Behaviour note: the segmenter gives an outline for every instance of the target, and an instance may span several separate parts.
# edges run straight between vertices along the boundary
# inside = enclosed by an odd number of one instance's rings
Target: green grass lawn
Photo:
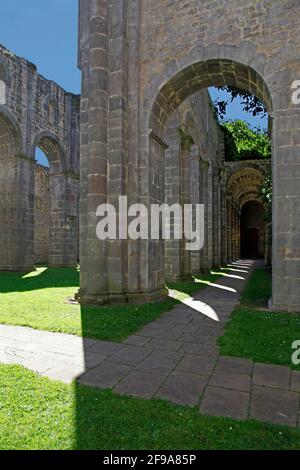
[[[265,268],[259,268],[252,275],[242,295],[240,304],[233,313],[230,322],[227,324],[224,335],[219,339],[220,353],[226,355],[249,358],[257,362],[285,365],[300,371],[300,366],[294,365],[291,360],[291,356],[293,352],[292,343],[296,340],[300,340],[300,314],[268,311],[266,307],[268,299],[271,295],[271,275],[269,270]]]
[[[181,449],[300,449],[300,431],[284,427],[268,425],[253,421],[241,422],[228,419],[200,416],[197,409],[179,406],[159,400],[145,400],[118,396],[107,390],[103,391],[93,388],[59,383],[37,375],[19,366],[0,365],[0,449],[89,449],[96,450]]]
[[[19,273],[0,273],[0,323],[5,324],[25,326],[48,331],[61,332],[102,340],[120,341],[155,319],[163,312],[169,310],[176,304],[176,300],[169,298],[161,302],[141,305],[132,305],[93,307],[83,307],[68,303],[66,299],[73,298],[79,284],[79,273],[77,269],[51,268],[40,268],[26,275]],[[206,286],[192,281],[188,282],[171,283],[167,286],[188,296]],[[208,281],[218,279],[217,275],[208,275],[200,278]]]

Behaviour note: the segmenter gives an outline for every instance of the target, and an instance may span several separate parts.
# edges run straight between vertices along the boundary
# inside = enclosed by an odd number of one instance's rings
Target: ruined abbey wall
[[[35,181],[35,151],[38,146],[47,156],[49,163],[49,254],[48,259],[50,264],[59,266],[76,264],[78,256],[78,249],[79,159],[79,117],[80,98],[65,91],[52,81],[47,80],[38,73],[35,65],[24,59],[16,56],[4,47],[0,45],[0,79],[3,88],[3,92],[0,108],[0,240],[0,270],[21,269],[31,269],[35,261],[34,249],[35,215]],[[36,227],[40,226],[42,222],[36,219]]]
[[[299,162],[300,108],[292,100],[292,83],[300,76],[299,31],[300,4],[298,0],[271,1],[267,0],[223,0],[218,2],[191,0],[123,0],[80,0],[79,64],[83,75],[81,117],[81,302],[86,303],[100,303],[108,301],[133,301],[159,298],[164,295],[164,246],[159,240],[129,243],[122,240],[100,245],[94,233],[95,220],[92,216],[99,201],[114,200],[118,194],[127,194],[131,200],[144,202],[149,205],[158,199],[162,201],[165,193],[162,169],[167,143],[167,121],[175,110],[190,96],[205,88],[215,85],[228,85],[244,89],[256,95],[266,106],[272,119],[273,154],[272,159],[274,184],[273,207],[273,308],[289,310],[299,309],[300,302],[298,280],[300,270],[299,241],[299,215],[300,199],[298,170]],[[238,235],[238,213],[230,214],[231,209],[220,190],[215,190],[215,199],[219,200],[228,220],[234,219]],[[218,260],[218,245],[214,245],[214,258]],[[238,255],[236,240],[233,254]],[[224,220],[221,225],[224,234]]]

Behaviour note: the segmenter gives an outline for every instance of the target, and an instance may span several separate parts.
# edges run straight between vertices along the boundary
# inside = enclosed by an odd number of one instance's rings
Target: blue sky
[[[24,57],[37,65],[39,73],[48,79],[54,80],[69,92],[80,93],[80,73],[77,67],[77,44],[78,22],[78,0],[11,0],[1,3],[0,26],[0,43],[16,54]],[[236,100],[228,106],[227,119],[233,119],[237,118],[246,120],[253,126],[266,127],[266,119],[262,120],[242,111],[239,101]],[[224,100],[224,93],[214,89],[209,89],[213,99],[219,96]],[[36,156],[40,163],[47,164],[47,160],[39,150]]]
[[[225,120],[236,119],[240,119],[246,121],[253,127],[268,128],[268,121],[267,117],[262,118],[260,117],[255,117],[248,112],[243,111],[242,107],[240,103],[239,99],[234,99],[233,102],[229,102],[226,112]],[[218,98],[225,101],[230,101],[231,96],[228,92],[221,91],[216,88],[212,87],[209,91],[213,101],[214,101]]]
[[[39,73],[47,78],[55,81],[68,91],[75,93],[80,93],[80,73],[77,67],[77,45],[78,15],[78,0],[9,0],[1,2],[0,23],[0,43],[16,54],[24,57],[37,65]]]

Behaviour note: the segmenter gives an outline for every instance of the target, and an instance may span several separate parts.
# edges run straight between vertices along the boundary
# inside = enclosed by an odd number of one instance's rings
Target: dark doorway
[[[241,214],[241,254],[243,258],[260,258],[265,256],[265,236],[266,232],[265,223],[265,211],[263,205],[256,201],[249,201],[243,206]]]
[[[244,245],[243,256],[249,258],[258,258],[259,256],[259,234],[258,229],[254,228],[249,228],[251,229],[246,229],[244,232]]]

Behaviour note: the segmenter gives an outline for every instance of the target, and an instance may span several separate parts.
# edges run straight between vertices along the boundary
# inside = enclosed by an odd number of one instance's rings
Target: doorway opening
[[[242,207],[241,216],[241,254],[242,258],[262,258],[265,256],[266,242],[266,233],[265,210],[263,205],[257,201],[249,201]]]

